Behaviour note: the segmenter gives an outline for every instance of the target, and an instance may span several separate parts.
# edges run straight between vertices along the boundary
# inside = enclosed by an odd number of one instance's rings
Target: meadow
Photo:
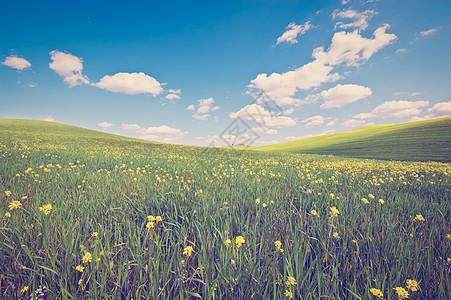
[[[322,155],[267,152],[181,146],[135,140],[48,122],[0,119],[0,298],[5,299],[26,299],[30,296],[42,299],[368,299],[449,299],[451,294],[451,239],[450,164],[437,162],[406,162],[348,158]]]

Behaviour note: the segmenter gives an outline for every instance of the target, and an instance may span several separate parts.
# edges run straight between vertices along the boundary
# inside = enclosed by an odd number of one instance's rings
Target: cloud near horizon
[[[422,112],[420,108],[425,107],[429,105],[429,101],[386,101],[372,110],[370,113],[361,113],[354,116],[354,118],[360,119],[381,118],[388,118],[392,117],[397,118],[408,117],[420,114]]]

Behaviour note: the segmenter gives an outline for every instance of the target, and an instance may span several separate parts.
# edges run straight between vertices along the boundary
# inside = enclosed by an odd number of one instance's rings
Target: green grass
[[[275,151],[295,153],[304,153],[330,155],[334,155],[346,157],[368,158],[394,160],[417,161],[436,161],[451,162],[451,117],[438,119],[406,123],[394,125],[375,125],[362,128],[347,132],[332,134],[278,144],[249,148],[253,150],[266,151]]]
[[[415,279],[420,285],[419,291],[410,292],[410,299],[448,299],[451,294],[451,239],[450,164],[368,160],[306,154],[276,153],[181,146],[135,140],[58,124],[33,121],[0,120],[0,299],[27,299],[41,284],[47,288],[47,299],[238,299],[286,299],[287,290],[296,299],[375,299],[370,293],[371,288],[381,289],[385,299],[396,299],[394,287],[407,287],[406,279]],[[239,248],[235,243],[237,236],[243,236],[246,242]],[[149,223],[149,215],[162,217],[162,221]],[[341,213],[333,218],[330,213],[334,206]],[[295,278],[297,285],[287,285],[288,277]],[[187,246],[193,247],[192,255],[183,254]],[[82,261],[87,252],[92,255],[92,261]],[[48,215],[43,212],[44,205],[52,206]],[[278,251],[275,241],[280,241],[283,252]],[[77,265],[84,267],[83,273],[76,270]]]

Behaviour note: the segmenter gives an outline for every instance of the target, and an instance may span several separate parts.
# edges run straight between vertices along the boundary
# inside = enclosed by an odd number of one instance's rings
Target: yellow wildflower
[[[151,229],[155,227],[155,222],[151,221],[152,222],[148,222],[146,226],[147,229]]]
[[[278,251],[283,253],[284,250],[281,248],[282,243],[279,241],[275,241],[275,243],[274,243],[277,250]]]
[[[82,259],[82,262],[85,263],[90,262],[92,261],[92,257],[91,253],[87,252],[86,252]]]
[[[8,191],[5,191],[6,198],[7,197],[11,196],[11,191],[7,190]]]
[[[409,296],[408,292],[403,288],[401,287],[397,287],[393,289],[395,290],[397,295],[398,295],[398,299],[407,299]]]
[[[236,236],[236,241],[235,241],[237,248],[241,248],[239,247],[243,246],[241,245],[245,243],[245,240],[243,236],[238,236],[237,238]]]
[[[81,265],[78,265],[76,268],[76,270],[80,272],[84,272],[85,267]]]
[[[293,296],[292,292],[291,292],[288,290],[286,290],[285,295],[286,297],[293,298]]]
[[[98,236],[98,232],[93,232],[92,235],[92,237],[97,237]]]
[[[407,279],[407,286],[408,290],[412,291],[413,292],[418,291],[418,289],[419,285],[418,285],[417,281],[409,279]]]
[[[368,196],[370,199],[374,199],[376,197],[372,194],[368,194]]]
[[[21,207],[22,205],[20,201],[12,201],[9,206],[10,211],[11,210],[16,209]]]
[[[334,232],[333,235],[334,238],[339,239],[340,237],[338,233],[336,232]]]
[[[148,216],[147,217],[148,221],[151,222],[155,222],[156,220],[156,218],[152,215]]]
[[[258,198],[255,200],[255,203],[257,206],[260,202],[260,198]]]
[[[232,259],[231,260],[231,264],[234,265],[236,264],[236,261]]]
[[[162,217],[160,216],[158,216],[154,219],[156,219],[156,222],[161,222],[162,221]]]
[[[319,217],[319,216],[316,210],[312,210],[311,209],[310,214],[314,216]]]
[[[81,285],[83,281],[81,278],[78,283],[78,285]]]
[[[193,252],[193,248],[190,246],[188,246],[184,248],[183,255],[191,256],[192,252]]]
[[[266,205],[268,204],[264,203],[262,205],[264,208],[268,206]]]
[[[52,209],[52,205],[50,204],[46,204],[48,205],[44,205],[39,208],[39,210],[43,212],[45,214],[43,215],[48,215]]]
[[[446,237],[447,238],[451,240],[451,234],[447,234]]]
[[[383,199],[379,199],[379,203],[382,204],[386,203],[385,202]]]
[[[371,294],[381,299],[383,298],[383,294],[381,290],[375,288],[371,288],[370,290]]]
[[[418,214],[414,219],[414,221],[425,221],[424,217],[422,215]]]
[[[11,217],[11,216],[10,212],[6,212],[5,215],[5,217]]]
[[[229,239],[228,239],[223,243],[227,246],[229,246],[231,244],[231,240]]]
[[[296,285],[297,283],[294,277],[289,276],[286,283],[288,285]]]
[[[364,198],[363,198],[360,200],[366,204],[370,204],[369,203],[368,199]]]
[[[330,197],[333,199],[335,196],[333,193],[330,193]]]
[[[335,207],[332,207],[330,208],[331,212],[330,211],[331,217],[335,217],[339,215],[340,213],[338,209],[334,206]]]
[[[22,288],[20,292],[22,293],[26,293],[24,292],[28,291],[29,287],[27,286],[26,286]]]
[[[20,199],[24,200],[28,198],[29,197],[25,195],[26,196],[24,196]]]

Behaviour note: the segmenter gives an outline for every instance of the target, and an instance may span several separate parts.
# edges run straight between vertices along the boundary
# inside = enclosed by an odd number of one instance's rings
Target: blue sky
[[[451,3],[447,1],[342,1],[189,1],[137,1],[127,4],[111,1],[20,1],[5,0],[0,3],[0,109],[0,118],[19,118],[52,121],[144,139],[191,145],[217,145],[242,143],[261,145],[350,130],[373,124],[391,124],[442,117],[451,115]]]

